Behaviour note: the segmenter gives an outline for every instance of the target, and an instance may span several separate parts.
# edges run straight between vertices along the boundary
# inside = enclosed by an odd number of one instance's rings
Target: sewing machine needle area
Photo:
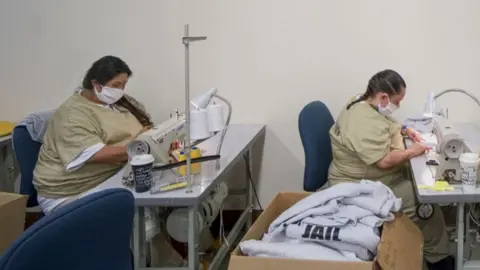
[[[472,123],[453,123],[446,119],[442,118],[429,121],[417,121],[413,126],[420,131],[424,144],[430,146],[431,150],[423,155],[412,159],[411,162],[414,180],[420,194],[451,193],[452,195],[466,192],[462,190],[461,175],[461,168],[458,159],[461,153],[468,152],[478,153],[480,142],[480,126],[473,125]],[[421,188],[424,187],[434,187],[439,181],[448,181],[450,189],[436,190],[433,188]],[[406,138],[406,148],[411,146],[413,142]]]

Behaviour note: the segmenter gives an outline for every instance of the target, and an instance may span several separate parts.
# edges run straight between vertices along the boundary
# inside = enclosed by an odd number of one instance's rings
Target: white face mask
[[[117,101],[123,97],[124,93],[125,92],[121,89],[108,87],[106,86],[102,86],[102,92],[98,92],[95,88],[95,92],[98,99],[103,102],[109,105],[116,103]]]
[[[377,105],[378,109],[378,110],[382,115],[386,115],[386,116],[390,115],[399,108],[395,105],[390,102],[390,99],[385,107],[380,106],[382,105]]]

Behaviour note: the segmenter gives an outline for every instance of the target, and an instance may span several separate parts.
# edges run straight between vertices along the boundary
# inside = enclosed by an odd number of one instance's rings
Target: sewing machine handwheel
[[[416,213],[419,218],[423,220],[427,220],[431,218],[433,216],[434,212],[434,208],[432,204],[419,204],[416,209]]]
[[[445,144],[444,151],[446,157],[450,158],[454,158],[456,159],[460,157],[461,153],[465,152],[464,151],[464,144],[462,141],[458,140],[450,140]]]
[[[127,152],[129,157],[132,157],[136,155],[145,154],[149,154],[150,152],[150,147],[148,143],[142,140],[136,140],[132,142],[127,146]]]

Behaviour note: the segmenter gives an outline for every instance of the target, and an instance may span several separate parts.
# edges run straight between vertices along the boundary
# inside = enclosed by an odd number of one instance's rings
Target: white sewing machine
[[[170,159],[169,153],[172,142],[177,141],[175,140],[183,141],[186,135],[185,130],[185,115],[176,113],[178,114],[147,131],[139,135],[135,140],[128,144],[127,149],[129,159],[135,155],[144,154],[152,154],[155,160],[154,164],[164,165],[169,163]],[[129,178],[131,173],[131,167],[127,166],[124,174],[124,178]]]
[[[455,180],[456,181],[461,181],[461,168],[459,158],[462,153],[470,152],[470,150],[464,139],[454,125],[445,117],[438,116],[434,119],[433,134],[436,136],[437,142],[435,149],[437,156],[438,166],[435,175],[435,179],[443,179],[447,181]]]

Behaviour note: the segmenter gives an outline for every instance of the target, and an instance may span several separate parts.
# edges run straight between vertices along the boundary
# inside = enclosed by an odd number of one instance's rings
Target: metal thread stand
[[[186,140],[184,149],[186,160],[186,178],[187,184],[186,193],[192,193],[192,178],[190,169],[191,163],[191,151],[192,147],[191,143],[190,116],[190,99],[189,48],[191,42],[206,40],[206,36],[193,37],[189,35],[189,26],[188,23],[185,27],[185,33],[182,42],[185,47],[185,110],[186,116],[185,120],[186,130]],[[197,217],[198,205],[194,205],[189,207],[188,215],[189,219],[188,242],[188,269],[195,269],[199,266],[198,245],[198,232]],[[244,224],[251,224],[251,215],[253,207],[251,203],[251,199],[250,188],[247,188],[247,204],[246,208],[230,233],[227,238],[230,243],[234,241],[234,236],[238,234]],[[232,107],[229,101],[222,97],[217,95],[214,96],[225,102],[229,108],[229,112],[226,123],[226,127],[222,132],[219,144],[217,147],[217,154],[220,154],[221,149],[226,132],[231,119]],[[228,244],[224,243],[214,258],[210,267],[210,269],[216,269],[220,264],[223,258],[228,252],[229,248]],[[216,168],[218,170],[220,166],[219,162],[217,159]],[[250,184],[247,179],[247,186],[250,187]]]
[[[221,100],[228,105],[228,114],[226,122],[225,127],[221,132],[221,135],[219,143],[217,147],[217,151],[216,154],[219,155],[220,155],[221,150],[226,133],[230,123],[232,112],[232,106],[230,102],[226,99],[216,94],[213,96]],[[216,162],[216,170],[219,170],[220,168],[220,160],[219,158]]]
[[[452,88],[454,89],[450,89],[444,90],[434,96],[434,98],[435,100],[447,93],[454,92],[460,93],[464,94],[468,96],[473,100],[480,106],[480,101],[477,97],[470,93],[465,90],[456,88]]]
[[[186,129],[186,140],[184,148],[184,151],[186,159],[186,175],[187,187],[186,192],[191,194],[192,190],[192,178],[190,170],[191,162],[191,148],[192,150],[190,135],[190,75],[189,68],[190,64],[189,57],[189,44],[192,42],[205,40],[208,38],[205,36],[201,36],[197,37],[189,36],[189,25],[187,24],[184,29],[185,32],[182,41],[185,47],[185,109],[186,117],[185,121]]]

